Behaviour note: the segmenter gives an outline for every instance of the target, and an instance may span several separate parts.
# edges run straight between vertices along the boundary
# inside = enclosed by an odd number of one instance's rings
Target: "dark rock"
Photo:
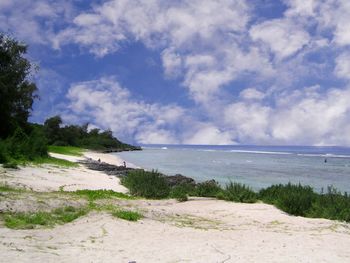
[[[184,176],[180,174],[178,174],[171,176],[167,176],[165,177],[169,185],[170,186],[172,187],[177,185],[186,184],[192,185],[194,186],[196,184],[194,179],[193,179],[189,177]]]
[[[135,169],[123,166],[118,166],[102,162],[95,161],[91,160],[87,160],[85,161],[81,161],[80,163],[87,167],[89,169],[98,171],[102,171],[109,175],[113,175],[119,177],[121,177],[126,176],[127,172]]]

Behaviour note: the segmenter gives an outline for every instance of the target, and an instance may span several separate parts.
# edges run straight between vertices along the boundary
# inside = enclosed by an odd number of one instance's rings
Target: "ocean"
[[[256,190],[267,187],[273,184],[298,183],[312,186],[314,190],[319,192],[331,185],[343,192],[350,192],[350,148],[342,147],[281,146],[225,146],[163,145],[143,145],[143,151],[126,152],[118,153],[123,159],[148,170],[155,169],[167,175],[182,174],[193,178],[199,182],[214,179],[223,185],[231,181],[245,184]]]

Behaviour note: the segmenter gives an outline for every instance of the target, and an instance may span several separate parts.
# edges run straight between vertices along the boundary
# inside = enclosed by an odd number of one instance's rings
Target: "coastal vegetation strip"
[[[82,148],[71,146],[63,146],[49,145],[48,148],[48,152],[60,154],[66,155],[77,156],[83,156],[84,149]]]
[[[122,184],[128,188],[133,195],[154,199],[174,197],[180,201],[185,201],[191,196],[212,197],[223,200],[246,203],[253,203],[259,201],[274,205],[283,211],[291,215],[315,218],[323,218],[350,222],[350,196],[346,193],[342,193],[338,191],[333,187],[328,187],[327,191],[322,193],[317,193],[309,186],[297,185],[289,183],[285,185],[273,185],[256,193],[246,185],[231,182],[223,188],[215,181],[213,180],[195,184],[183,183],[170,187],[167,182],[166,176],[156,171],[133,170],[128,172],[126,176],[121,179]]]

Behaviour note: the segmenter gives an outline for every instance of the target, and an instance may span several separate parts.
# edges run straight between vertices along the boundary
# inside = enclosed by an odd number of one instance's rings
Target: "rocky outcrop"
[[[92,160],[87,160],[85,161],[84,161],[79,162],[88,168],[88,169],[105,172],[106,174],[115,176],[120,177],[126,176],[127,172],[131,170],[135,170],[133,168],[129,168],[124,166],[118,166],[109,164],[104,162],[100,162]]]
[[[119,177],[123,177],[127,175],[128,171],[135,170],[134,168],[131,168],[123,166],[118,166],[110,164],[104,162],[100,162],[90,159],[88,159],[84,161],[79,162],[82,164],[88,168],[88,169],[105,172],[106,174],[115,176]],[[196,184],[195,180],[189,177],[179,174],[178,174],[171,176],[163,175],[167,181],[170,187],[177,186],[175,185],[187,184],[195,186]]]
[[[177,175],[169,176],[165,176],[168,183],[171,187],[178,185],[187,184],[195,186],[196,184],[195,180],[193,178],[187,177],[183,175],[179,174],[175,174]]]

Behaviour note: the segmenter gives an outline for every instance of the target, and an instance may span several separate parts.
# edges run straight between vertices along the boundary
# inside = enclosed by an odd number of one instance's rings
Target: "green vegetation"
[[[274,185],[260,191],[260,198],[265,202],[274,205],[280,209],[290,214],[300,216],[306,216],[311,207],[313,202],[317,196],[309,186],[295,185],[290,183],[286,185]]]
[[[48,151],[54,153],[66,155],[77,156],[82,156],[84,151],[82,148],[71,146],[57,146],[51,145],[49,146],[48,147]]]
[[[109,199],[113,198],[126,199],[131,199],[133,198],[123,193],[112,191],[114,190],[88,190],[84,189],[86,190],[78,190],[73,193],[76,194],[76,195],[85,197],[90,201],[94,201],[100,199]]]
[[[56,224],[62,224],[70,222],[86,214],[89,211],[86,209],[69,206],[67,207],[56,209],[50,212],[46,212],[22,213],[5,213],[4,216],[5,225],[9,228],[16,229],[29,229],[34,228],[38,225],[43,226],[52,226]]]
[[[328,192],[319,194],[314,192],[310,186],[294,185],[290,183],[286,185],[274,185],[260,191],[259,196],[262,201],[274,205],[280,209],[292,215],[309,217],[333,219],[350,222],[350,196],[346,193],[342,194],[333,187],[328,187]]]
[[[211,181],[207,181],[200,183],[197,184],[195,190],[195,194],[196,196],[205,197],[216,197],[218,193],[222,191],[222,190],[219,184],[214,180],[209,180]]]
[[[188,201],[188,195],[193,191],[189,186],[185,184],[181,184],[181,185],[174,186],[171,190],[170,195],[171,198],[174,198],[180,202],[183,202]]]
[[[100,129],[93,129],[88,132],[88,123],[81,126],[76,125],[72,125],[62,126],[63,122],[60,116],[55,116],[46,120],[43,126],[41,127],[45,134],[48,141],[49,145],[60,146],[71,146],[95,150],[110,151],[133,150],[139,150],[141,148],[130,145],[123,143],[114,137],[111,130],[103,131],[98,130]]]
[[[324,194],[317,195],[317,197],[314,201],[309,211],[306,216],[311,217],[320,218],[324,218],[336,220],[340,220],[350,222],[350,197],[347,193],[343,194],[338,191],[333,187],[328,187],[328,192]]]
[[[142,218],[143,218],[143,215],[139,213],[134,211],[124,210],[119,210],[112,212],[112,215],[119,218],[130,221],[137,221]]]
[[[10,186],[7,184],[0,184],[0,192],[21,192],[25,190],[20,188],[15,188],[11,186]]]
[[[127,187],[132,195],[148,198],[153,198],[155,199],[160,198],[164,198],[169,197],[170,189],[164,176],[156,171],[152,171],[150,172],[142,170],[132,170],[121,180],[122,184]]]
[[[37,165],[46,164],[50,164],[58,166],[69,167],[78,167],[79,165],[79,164],[66,160],[52,157],[48,156],[50,157],[38,158],[34,159],[36,160],[31,161],[31,163]],[[25,162],[24,164],[26,164]]]
[[[30,128],[27,122],[34,99],[37,98],[36,94],[37,88],[35,84],[30,81],[31,74],[35,68],[26,57],[27,46],[12,38],[0,33],[0,114],[0,138],[4,139],[14,134],[15,130],[19,127],[27,132]]]
[[[230,182],[230,183],[226,185],[225,189],[221,191],[217,194],[217,197],[224,200],[237,202],[250,203],[255,203],[257,200],[257,194],[244,184]]]

